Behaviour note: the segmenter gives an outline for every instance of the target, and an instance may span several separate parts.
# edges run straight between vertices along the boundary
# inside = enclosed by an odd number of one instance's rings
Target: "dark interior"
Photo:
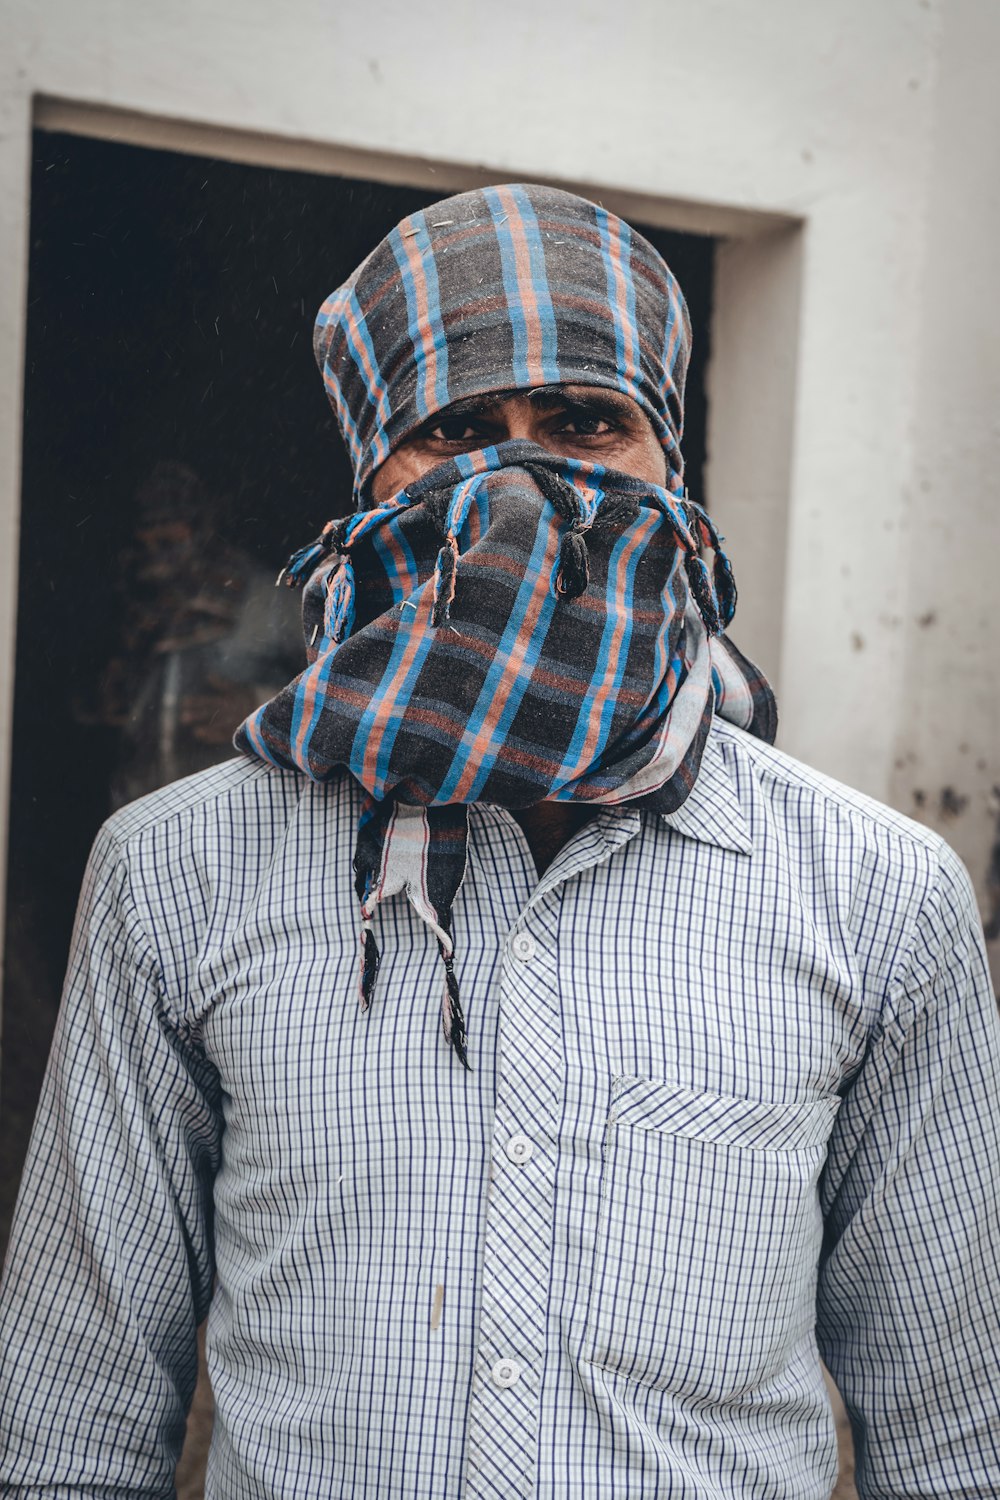
[[[121,695],[143,672],[161,596],[136,564],[137,535],[150,518],[197,515],[202,543],[190,587],[209,588],[235,555],[275,573],[291,547],[313,536],[328,517],[349,509],[350,471],[311,356],[311,318],[322,300],[401,217],[442,194],[292,171],[279,171],[38,131],[34,141],[25,391],[22,523],[7,911],[0,1130],[0,1241],[7,1225],[53,1028],[77,895],[90,843],[114,802],[115,768],[122,764]],[[691,493],[704,499],[705,383],[713,267],[713,240],[643,227],[676,272],[689,302],[696,338],[689,382],[685,447]],[[211,760],[233,753],[222,742],[204,753]]]

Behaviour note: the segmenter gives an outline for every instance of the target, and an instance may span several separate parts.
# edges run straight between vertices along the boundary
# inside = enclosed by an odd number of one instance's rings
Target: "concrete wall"
[[[1000,977],[1000,645],[1000,300],[996,294],[997,248],[1000,243],[1000,99],[994,64],[1000,53],[1000,6],[953,0],[939,51],[918,313],[917,390],[911,413],[913,461],[905,482],[908,604],[904,616],[902,697],[888,798],[938,829],[962,854],[979,886],[996,976]]]
[[[519,175],[579,184],[611,205],[664,223],[723,232],[712,374],[711,499],[727,531],[743,587],[741,638],[781,681],[784,747],[843,779],[941,824],[969,862],[986,904],[991,837],[989,790],[1000,779],[996,730],[998,657],[992,607],[997,534],[993,481],[998,453],[998,307],[991,276],[998,215],[996,146],[1000,109],[989,71],[1000,36],[1000,12],[973,0],[618,0],[508,0],[503,7],[471,0],[238,0],[5,0],[0,126],[0,565],[4,570],[0,636],[0,703],[9,703],[30,127],[38,121],[252,159],[454,186]]]

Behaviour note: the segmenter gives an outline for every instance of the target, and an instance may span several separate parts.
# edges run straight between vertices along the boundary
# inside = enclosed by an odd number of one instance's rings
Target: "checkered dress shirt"
[[[862,1497],[983,1497],[1000,1491],[999,1035],[968,878],[938,837],[717,721],[694,793],[677,813],[599,812],[538,879],[520,829],[505,811],[473,806],[470,866],[455,909],[473,1072],[460,1066],[435,1025],[442,977],[435,941],[401,896],[380,911],[384,969],[369,1013],[356,1005],[357,931],[350,865],[359,797],[348,778],[320,787],[298,776],[236,761],[167,788],[115,815],[97,841],[82,899],[64,1004],[27,1169],[6,1276],[2,1494],[62,1498],[168,1496],[195,1374],[195,1328],[210,1304],[208,1355],[217,1411],[207,1490],[212,1497],[434,1497],[740,1497],[826,1500],[836,1476],[836,1440],[818,1359],[829,1364],[854,1419]]]

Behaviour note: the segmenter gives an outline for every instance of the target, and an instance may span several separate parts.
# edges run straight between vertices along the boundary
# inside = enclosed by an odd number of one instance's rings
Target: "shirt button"
[[[519,932],[514,937],[511,944],[512,952],[521,962],[527,962],[534,958],[537,951],[537,946],[534,939],[527,932]]]
[[[491,1373],[494,1384],[501,1388],[507,1388],[513,1386],[521,1376],[521,1368],[515,1361],[508,1359],[500,1359],[493,1367]]]
[[[533,1142],[527,1137],[523,1135],[514,1135],[507,1141],[504,1149],[508,1158],[517,1165],[522,1165],[530,1159],[534,1149]]]

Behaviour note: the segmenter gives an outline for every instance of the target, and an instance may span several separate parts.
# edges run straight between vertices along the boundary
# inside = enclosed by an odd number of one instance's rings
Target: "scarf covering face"
[[[293,556],[283,576],[303,592],[308,668],[240,727],[235,744],[241,752],[323,782],[347,768],[365,790],[354,860],[362,937],[360,999],[368,1007],[380,962],[373,921],[379,902],[403,891],[438,941],[444,967],[442,1021],[445,1038],[466,1063],[466,1031],[456,974],[451,912],[465,870],[470,802],[524,809],[546,799],[676,810],[695,782],[713,711],[770,741],[776,730],[775,701],[765,680],[722,634],[736,605],[733,578],[712,522],[684,493],[680,452],[681,396],[689,346],[687,315],[675,282],[653,247],[601,208],[555,190],[514,186],[461,195],[405,220],[319,312],[316,353],[355,464],[359,508]],[[436,412],[459,398],[556,382],[606,385],[626,392],[649,414],[665,451],[668,482],[662,487],[525,442],[504,443],[446,461],[381,505],[365,504],[367,480],[389,452]],[[711,575],[700,555],[704,546],[715,550]]]

